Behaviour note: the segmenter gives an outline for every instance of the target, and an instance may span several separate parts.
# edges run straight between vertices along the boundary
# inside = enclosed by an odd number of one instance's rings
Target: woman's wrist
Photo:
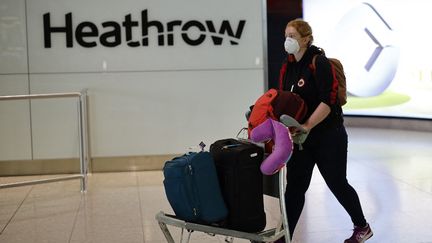
[[[302,124],[303,129],[308,133],[312,128],[307,122],[304,124]]]

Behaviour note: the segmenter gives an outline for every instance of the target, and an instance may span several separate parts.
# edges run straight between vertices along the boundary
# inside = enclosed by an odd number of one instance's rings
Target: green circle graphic
[[[386,91],[380,95],[372,97],[362,97],[348,96],[347,103],[343,108],[352,109],[358,109],[379,108],[399,105],[407,102],[411,99],[408,95],[396,93],[391,91]]]

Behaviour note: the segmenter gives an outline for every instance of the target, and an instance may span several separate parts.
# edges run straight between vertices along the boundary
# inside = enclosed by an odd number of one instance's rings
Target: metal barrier
[[[79,135],[79,147],[80,169],[80,174],[47,179],[35,180],[20,182],[5,184],[0,184],[0,189],[20,186],[31,185],[54,182],[66,180],[77,179],[81,179],[81,192],[85,192],[87,188],[87,178],[88,162],[90,158],[89,153],[88,133],[87,112],[87,94],[86,90],[79,92],[62,93],[40,94],[20,95],[0,96],[0,101],[11,100],[22,100],[39,99],[62,98],[69,98],[74,97],[78,98],[78,113]]]

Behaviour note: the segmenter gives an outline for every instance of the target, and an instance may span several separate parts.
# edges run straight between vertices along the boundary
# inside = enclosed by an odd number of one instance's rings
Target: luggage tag
[[[202,152],[206,151],[203,149],[207,146],[206,145],[202,140],[198,145],[194,146],[188,147],[187,152],[188,150],[187,154],[194,153],[194,152],[199,153],[197,152]]]

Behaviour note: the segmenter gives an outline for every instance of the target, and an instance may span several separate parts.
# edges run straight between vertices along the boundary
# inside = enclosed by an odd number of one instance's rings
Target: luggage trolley
[[[277,240],[284,236],[286,243],[290,243],[290,236],[286,211],[284,194],[286,187],[286,165],[278,172],[279,184],[279,196],[279,202],[281,214],[281,219],[278,225],[278,227],[270,229],[257,233],[250,233],[228,229],[219,227],[194,223],[184,221],[179,219],[172,215],[168,215],[161,211],[156,215],[156,219],[168,243],[175,243],[175,242],[167,226],[168,225],[181,228],[181,238],[180,242],[183,242],[183,233],[185,229],[189,232],[189,234],[186,242],[189,242],[192,231],[203,232],[208,234],[221,235],[232,238],[227,242],[233,242],[233,238],[237,238],[249,240],[252,242],[272,242]]]
[[[265,242],[272,242],[284,237],[285,239],[285,243],[291,243],[286,210],[285,198],[284,196],[286,188],[286,177],[287,169],[285,165],[278,171],[278,181],[277,185],[273,185],[274,187],[278,186],[278,189],[272,192],[268,195],[275,197],[276,195],[279,199],[279,206],[281,214],[281,219],[275,228],[269,229],[256,233],[251,233],[228,229],[220,227],[195,223],[185,221],[177,218],[173,215],[166,214],[162,211],[158,212],[155,217],[168,243],[175,243],[175,242],[167,226],[167,225],[181,228],[181,237],[180,242],[183,242],[185,228],[188,232],[188,237],[186,242],[189,242],[192,232],[194,231],[206,233],[212,235],[219,235],[226,236],[226,242],[233,242],[235,238],[250,240],[252,243]],[[287,127],[295,127],[302,130],[301,125],[296,120],[291,117],[283,114],[280,118],[280,122]],[[302,136],[302,140],[306,139],[307,135],[306,131],[303,130],[305,136]],[[265,191],[264,194],[268,194]]]

